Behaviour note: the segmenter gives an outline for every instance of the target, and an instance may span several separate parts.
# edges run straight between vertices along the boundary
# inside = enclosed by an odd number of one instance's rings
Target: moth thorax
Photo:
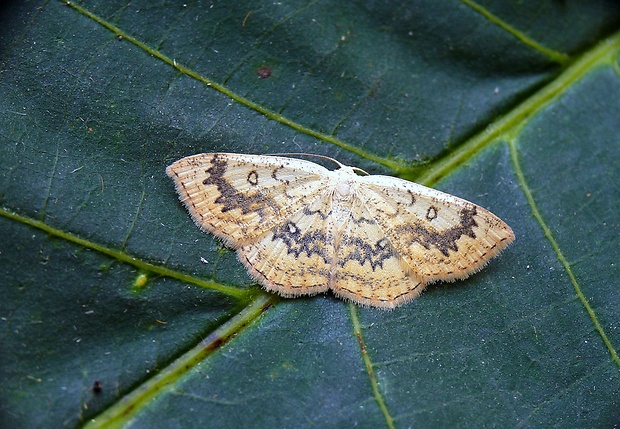
[[[335,196],[339,199],[343,200],[347,200],[351,198],[355,191],[354,186],[354,182],[347,180],[339,180],[335,188]]]

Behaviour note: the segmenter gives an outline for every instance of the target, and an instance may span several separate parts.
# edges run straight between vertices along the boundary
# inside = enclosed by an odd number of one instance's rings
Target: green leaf
[[[615,1],[462,2],[198,2],[192,3],[27,1],[6,4],[0,32],[0,265],[1,283],[0,426],[13,428],[54,427],[612,427],[620,421],[620,290],[618,286],[620,173],[620,9]],[[177,199],[164,167],[182,156],[213,151],[248,153],[302,152],[326,155],[369,172],[394,175],[436,187],[487,207],[514,228],[517,241],[483,271],[463,282],[433,285],[418,300],[392,311],[354,307],[329,295],[287,300],[266,293],[253,283],[232,252],[194,226]]]

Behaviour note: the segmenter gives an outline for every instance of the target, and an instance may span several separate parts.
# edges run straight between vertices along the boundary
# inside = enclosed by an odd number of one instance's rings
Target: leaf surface
[[[620,421],[620,291],[618,287],[620,172],[620,9],[614,1],[564,2],[462,2],[244,2],[188,3],[116,2],[12,2],[5,6],[0,36],[0,259],[1,288],[0,420],[3,427],[508,427],[612,427]],[[429,185],[479,204],[503,218],[514,229],[517,241],[480,273],[463,282],[433,285],[416,301],[392,311],[354,307],[329,295],[287,301],[263,292],[248,277],[233,253],[194,226],[179,202],[164,167],[185,155],[217,151],[248,153],[302,152],[326,155],[374,174],[395,175]]]

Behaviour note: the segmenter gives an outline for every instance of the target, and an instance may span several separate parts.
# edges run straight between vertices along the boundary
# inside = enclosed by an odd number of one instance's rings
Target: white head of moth
[[[334,191],[339,198],[346,200],[351,199],[357,190],[356,181],[350,178],[350,176],[357,176],[357,172],[361,172],[368,176],[364,171],[356,168],[343,165],[337,161],[333,160],[340,165],[339,169],[332,172],[337,183],[334,189]]]
[[[394,177],[369,175],[357,168],[342,165],[334,171],[305,160],[276,156],[212,153],[186,157],[168,166],[167,173],[174,181],[181,200],[198,226],[223,240],[227,246],[236,249],[238,257],[252,276],[268,290],[287,297],[315,294],[331,290],[338,296],[362,305],[384,308],[393,308],[417,297],[430,282],[463,279],[482,268],[514,239],[513,231],[501,219],[479,206],[454,196]]]

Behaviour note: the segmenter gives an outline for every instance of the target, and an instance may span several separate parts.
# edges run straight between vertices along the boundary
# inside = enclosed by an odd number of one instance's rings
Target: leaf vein
[[[0,208],[0,215],[11,220],[33,227],[45,232],[48,234],[78,245],[101,253],[127,264],[132,265],[143,271],[177,279],[183,282],[193,284],[204,288],[213,290],[240,299],[246,299],[254,292],[224,285],[211,281],[207,281],[160,265],[156,265],[137,258],[125,252],[113,249],[58,229],[51,226],[42,221],[38,220],[15,213],[4,208]]]
[[[236,335],[266,312],[278,299],[275,295],[263,293],[258,295],[251,303],[213,332],[193,348],[184,354],[150,379],[119,400],[107,410],[97,417],[89,421],[85,428],[119,428],[124,427],[131,421],[133,417],[145,408],[150,400],[165,393],[169,393],[184,376],[229,341]]]
[[[210,87],[242,105],[263,115],[269,119],[276,121],[297,131],[331,144],[368,160],[398,171],[403,169],[407,165],[404,161],[385,158],[371,153],[331,135],[325,134],[298,123],[255,102],[208,78],[168,57],[162,53],[126,33],[118,27],[78,5],[69,1],[64,1],[64,3],[90,19],[98,23],[118,36],[140,48],[150,55],[173,67],[180,72]]]
[[[457,148],[446,153],[442,158],[438,159],[424,167],[417,169],[416,181],[427,186],[432,186],[488,146],[502,139],[510,139],[517,135],[527,123],[528,119],[532,117],[559,98],[595,68],[605,65],[614,66],[615,58],[620,51],[620,31],[615,35],[599,44],[584,54],[561,74],[547,85],[507,113],[489,125],[481,132],[473,137]]]
[[[528,46],[540,52],[561,65],[566,65],[570,59],[568,55],[551,49],[544,46],[532,39],[524,33],[493,14],[485,8],[471,0],[461,0],[462,2],[470,7],[477,12],[481,14],[491,22],[509,33]]]
[[[366,368],[372,388],[375,399],[378,404],[380,409],[383,414],[386,421],[386,424],[389,429],[395,429],[393,418],[390,413],[383,397],[379,389],[378,381],[374,372],[374,366],[368,354],[361,329],[361,325],[358,317],[356,305],[350,303],[349,306],[354,333],[359,344],[363,362]]]
[[[550,243],[556,254],[558,259],[563,266],[572,284],[576,294],[589,316],[596,330],[599,334],[610,354],[613,361],[620,367],[620,358],[617,352],[599,321],[596,313],[583,292],[570,264],[564,255],[558,243],[555,239],[549,227],[544,220],[538,208],[533,195],[526,181],[525,176],[521,168],[517,147],[515,139],[511,139],[509,143],[513,165],[521,187],[522,188],[533,215],[541,227],[545,236]]]

